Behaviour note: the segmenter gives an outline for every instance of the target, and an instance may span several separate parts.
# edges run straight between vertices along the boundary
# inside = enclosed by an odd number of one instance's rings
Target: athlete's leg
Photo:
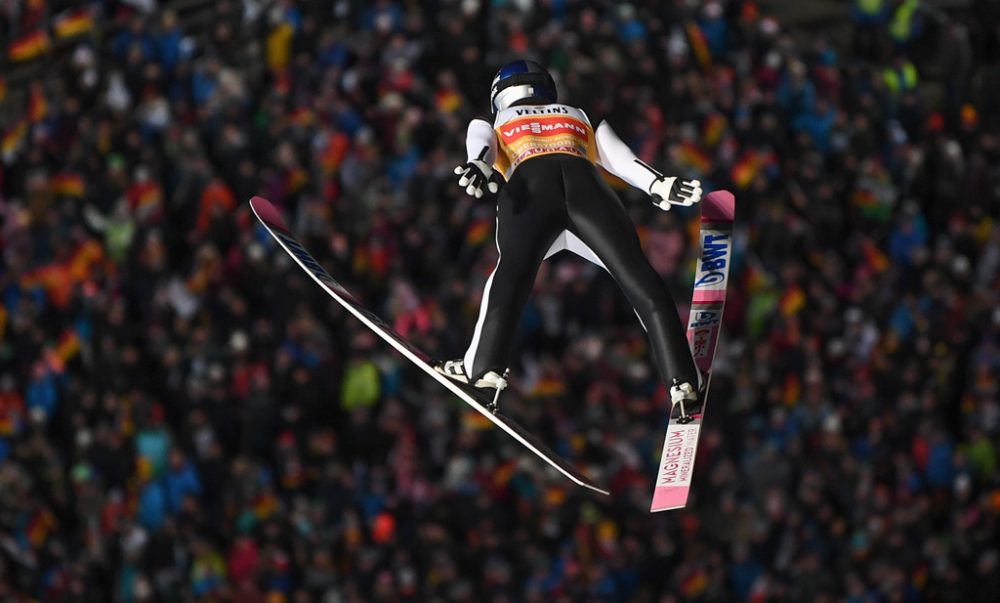
[[[699,378],[676,306],[663,280],[651,266],[641,247],[633,224],[620,200],[592,166],[583,161],[575,161],[565,169],[567,175],[569,230],[578,236],[581,241],[595,253],[619,285],[638,315],[648,334],[656,363],[662,379],[669,386],[675,378],[698,387]]]
[[[538,157],[527,161],[516,170],[511,180],[502,190],[498,199],[496,242],[499,255],[497,264],[485,285],[479,316],[470,345],[464,357],[464,367],[473,382],[488,371],[504,372],[507,368],[514,334],[544,254],[565,226],[565,192],[558,162],[548,157]]]

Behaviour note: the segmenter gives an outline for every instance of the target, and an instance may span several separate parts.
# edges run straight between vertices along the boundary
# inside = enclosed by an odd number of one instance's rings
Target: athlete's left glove
[[[466,164],[458,166],[454,169],[454,173],[460,176],[459,185],[463,187],[470,196],[481,198],[486,190],[494,194],[498,192],[500,186],[492,178],[494,169],[484,161],[488,149],[484,148],[479,158],[469,160]]]
[[[676,177],[661,177],[653,181],[648,191],[652,199],[652,203],[664,211],[669,211],[672,205],[689,206],[699,202],[702,196],[702,188],[699,180],[681,180]]]

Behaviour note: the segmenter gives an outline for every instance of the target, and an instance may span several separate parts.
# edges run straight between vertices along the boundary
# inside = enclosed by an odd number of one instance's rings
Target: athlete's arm
[[[671,204],[687,206],[700,202],[702,191],[699,180],[681,180],[676,177],[667,177],[638,158],[618,136],[606,121],[601,121],[595,133],[600,164],[609,171],[627,182],[631,185],[650,194],[655,205],[665,211],[670,209]]]
[[[496,157],[497,142],[495,133],[491,124],[483,119],[473,119],[468,126],[466,142],[467,156],[467,162],[455,168],[454,173],[460,176],[458,185],[465,187],[467,194],[479,198],[483,196],[485,190],[495,194],[499,189],[497,181],[491,179],[494,171],[492,167]]]

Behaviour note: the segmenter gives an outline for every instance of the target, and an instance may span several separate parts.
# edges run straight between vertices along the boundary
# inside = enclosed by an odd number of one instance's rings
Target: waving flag
[[[735,186],[741,189],[745,189],[749,187],[760,172],[768,163],[770,159],[766,154],[755,150],[748,150],[743,153],[739,159],[733,166],[731,172],[731,178]]]
[[[56,358],[63,363],[67,362],[79,353],[81,346],[81,339],[76,328],[72,328],[66,330],[60,337],[56,346],[53,351]]]
[[[726,117],[720,113],[713,113],[704,120],[702,131],[702,137],[706,145],[713,148],[717,145],[726,129],[728,124]]]
[[[338,169],[346,155],[350,142],[347,136],[340,132],[331,132],[326,138],[326,143],[320,152],[318,157],[321,168],[324,175],[329,175],[333,173]]]
[[[25,528],[25,534],[32,547],[37,549],[46,542],[50,533],[52,533],[58,525],[55,517],[46,507],[35,511],[29,520]]]
[[[28,103],[28,118],[31,124],[37,123],[45,119],[48,114],[48,105],[41,82],[36,81],[31,84],[29,92]]]
[[[797,314],[802,310],[806,303],[806,296],[800,285],[794,284],[786,289],[779,302],[779,310],[783,316],[791,316]]]
[[[492,231],[493,224],[493,220],[485,218],[481,218],[472,223],[466,231],[466,241],[471,246],[478,246],[484,243],[489,237]]]
[[[462,103],[462,97],[458,92],[452,89],[444,89],[436,92],[435,97],[435,103],[438,109],[445,113],[453,113],[461,107]]]
[[[63,39],[80,35],[90,31],[94,25],[94,21],[91,12],[89,8],[81,8],[79,9],[65,11],[55,18],[53,26],[54,32],[57,38]]]
[[[703,31],[692,21],[688,21],[685,25],[685,29],[692,52],[698,63],[702,69],[707,69],[711,67],[712,61],[711,54],[706,41]]]
[[[876,272],[881,273],[888,269],[890,263],[888,257],[875,244],[871,239],[867,238],[862,241],[862,248],[863,254],[866,264]]]
[[[711,159],[709,155],[695,143],[691,141],[682,142],[678,151],[680,161],[687,166],[703,174],[708,172],[711,168]]]
[[[303,128],[311,126],[315,123],[315,115],[313,111],[307,107],[299,107],[291,112],[288,118],[289,125],[303,127]]]
[[[84,180],[80,174],[71,172],[60,172],[53,177],[51,183],[52,192],[59,196],[81,198],[84,196],[86,188]]]
[[[37,30],[36,31],[25,35],[11,42],[8,47],[8,56],[11,62],[21,62],[30,60],[37,57],[49,49],[51,45],[49,36],[44,30]]]
[[[4,134],[2,141],[0,141],[0,154],[2,154],[4,161],[9,161],[19,150],[28,132],[28,123],[26,119],[22,119]]]

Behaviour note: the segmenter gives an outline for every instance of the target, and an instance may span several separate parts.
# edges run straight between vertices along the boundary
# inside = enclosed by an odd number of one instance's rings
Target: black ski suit
[[[621,201],[599,174],[595,161],[634,184],[643,184],[643,173],[655,172],[637,160],[615,137],[610,145],[601,145],[602,155],[615,153],[614,161],[598,155],[598,145],[585,113],[560,104],[537,107],[513,107],[500,113],[494,124],[499,149],[493,148],[496,168],[510,178],[498,195],[496,237],[499,254],[497,265],[488,279],[473,339],[464,358],[466,372],[474,380],[491,370],[502,374],[508,365],[514,333],[541,262],[554,252],[566,248],[604,267],[618,283],[647,331],[656,365],[663,382],[669,386],[674,378],[699,386],[699,378],[675,304],[665,284],[642,251],[635,228]],[[471,125],[468,147],[472,156],[476,143]],[[632,159],[642,166],[632,167]],[[480,137],[485,128],[479,124]]]

